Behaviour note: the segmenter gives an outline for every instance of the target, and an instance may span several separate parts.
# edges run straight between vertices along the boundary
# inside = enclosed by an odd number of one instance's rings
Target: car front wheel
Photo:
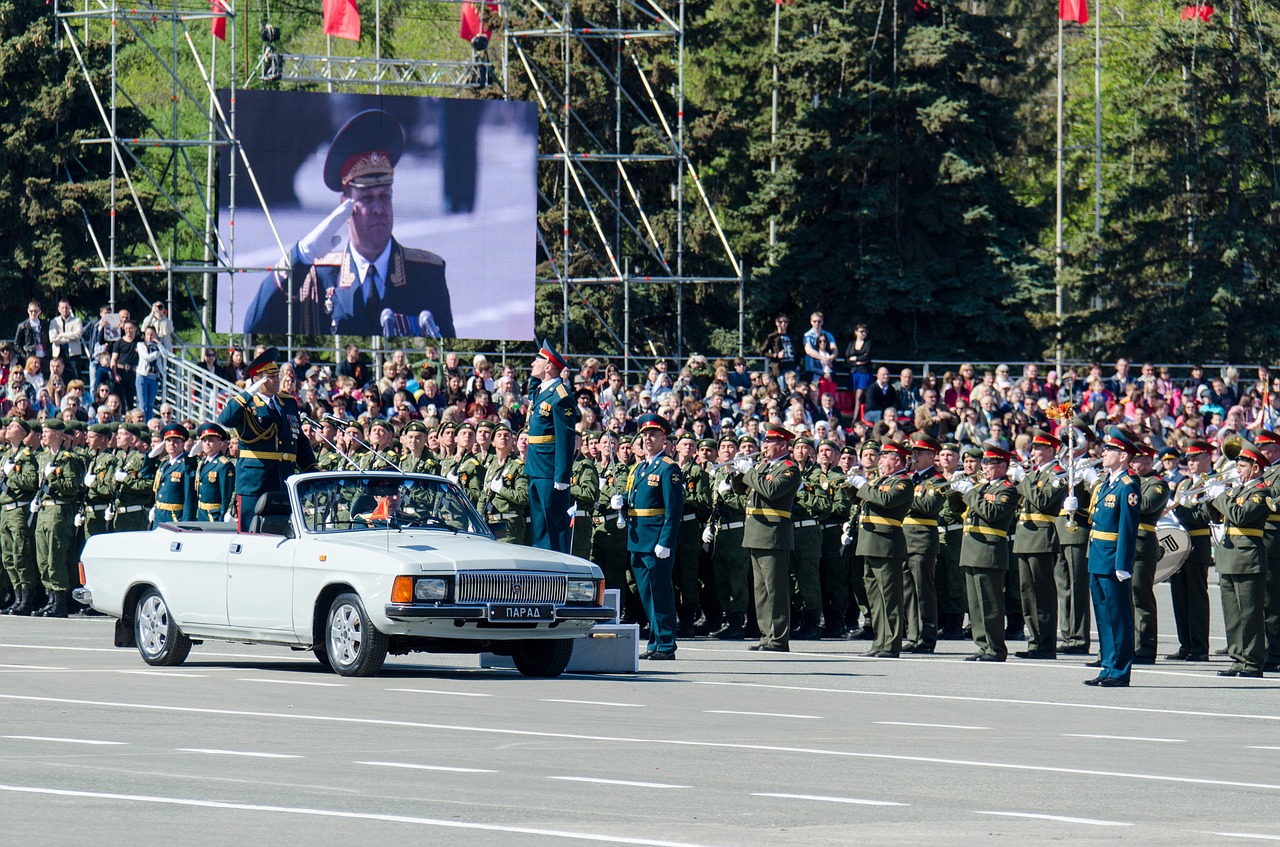
[[[573,639],[551,639],[525,642],[513,653],[514,665],[524,676],[548,678],[557,677],[563,673],[569,663],[573,650]]]
[[[355,677],[376,675],[383,665],[388,649],[388,640],[386,635],[376,630],[371,622],[359,597],[353,593],[345,593],[335,598],[328,613],[325,637],[325,646],[330,666],[338,675]]]
[[[140,654],[145,662],[153,666],[177,666],[182,664],[189,655],[192,645],[191,640],[181,632],[171,615],[164,599],[157,589],[150,588],[142,596],[135,607],[134,624],[135,638]]]

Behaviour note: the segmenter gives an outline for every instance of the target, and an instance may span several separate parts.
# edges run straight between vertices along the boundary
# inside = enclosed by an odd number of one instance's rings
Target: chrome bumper
[[[488,608],[486,604],[475,605],[386,604],[384,611],[389,619],[399,621],[430,620],[467,620],[488,621]],[[554,621],[578,621],[613,622],[616,613],[611,607],[557,606],[554,610]]]

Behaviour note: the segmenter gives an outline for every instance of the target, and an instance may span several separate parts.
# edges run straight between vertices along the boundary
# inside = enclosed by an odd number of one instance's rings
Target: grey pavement
[[[682,644],[675,663],[643,663],[640,676],[576,676],[532,681],[513,672],[478,669],[475,656],[394,656],[376,679],[344,679],[327,672],[311,655],[274,647],[205,643],[178,669],[150,669],[133,650],[114,649],[109,619],[44,620],[0,618],[0,830],[39,844],[270,844],[403,843],[529,845],[561,843],[743,845],[1132,843],[1218,845],[1280,838],[1280,680],[1219,679],[1223,658],[1207,666],[1168,661],[1134,671],[1132,689],[1097,690],[1080,684],[1093,674],[1078,657],[984,665],[961,661],[972,645],[944,641],[937,655],[887,660],[856,658],[866,642],[797,642],[791,655],[760,655],[706,638]],[[1162,631],[1172,633],[1165,586]]]

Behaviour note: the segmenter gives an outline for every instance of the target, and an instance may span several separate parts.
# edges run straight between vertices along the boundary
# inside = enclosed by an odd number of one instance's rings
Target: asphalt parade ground
[[[114,649],[108,618],[53,620],[0,617],[0,828],[10,844],[431,844],[850,845],[1105,843],[1212,845],[1280,840],[1280,679],[1246,680],[1216,677],[1227,661],[1134,668],[1132,688],[1099,690],[1080,684],[1094,674],[1079,657],[994,664],[964,662],[968,642],[942,642],[936,655],[886,660],[856,658],[867,642],[796,642],[793,654],[757,654],[707,638],[681,643],[677,662],[643,665],[640,675],[526,679],[511,671],[480,670],[475,656],[393,656],[378,678],[344,679],[326,671],[311,655],[278,648],[206,642],[178,669],[151,669],[130,649]],[[1162,632],[1173,633],[1167,586],[1160,586]],[[1217,620],[1212,647],[1224,644]],[[1177,648],[1167,636],[1161,654]]]

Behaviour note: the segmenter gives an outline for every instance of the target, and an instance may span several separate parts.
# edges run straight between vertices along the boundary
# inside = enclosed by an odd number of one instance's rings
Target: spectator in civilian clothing
[[[913,371],[909,368],[903,368],[900,373],[900,379],[893,385],[896,398],[895,407],[902,413],[914,416],[914,409],[921,404],[922,398],[919,386],[914,380]]]
[[[859,419],[867,390],[874,381],[872,367],[872,348],[867,325],[859,322],[855,328],[854,338],[846,348],[845,357],[850,367],[850,386],[854,394],[854,406],[853,415],[855,419]]]
[[[1122,357],[1116,360],[1115,369],[1115,374],[1105,382],[1106,389],[1115,397],[1123,397],[1128,386],[1133,380],[1130,371],[1130,364],[1127,358]]]
[[[53,357],[62,361],[71,377],[78,377],[85,372],[87,361],[85,357],[85,349],[82,337],[84,330],[82,320],[73,314],[69,301],[64,298],[58,302],[58,314],[50,321],[49,334]]]
[[[785,314],[778,314],[775,318],[775,329],[765,339],[761,352],[764,357],[769,361],[771,373],[776,377],[796,369],[797,363],[795,347],[789,332],[789,317]]]
[[[372,373],[370,367],[365,361],[357,345],[352,343],[346,345],[344,360],[336,365],[336,375],[348,377],[354,380],[356,388],[362,388],[372,381]]]
[[[896,405],[896,392],[890,383],[889,370],[883,366],[877,369],[876,381],[868,388],[865,405],[865,410],[863,418],[870,423],[879,422],[882,418],[885,410]]]
[[[24,363],[31,357],[35,357],[40,364],[42,371],[49,356],[49,326],[47,321],[42,318],[42,309],[37,301],[32,300],[28,305],[28,319],[20,323],[16,329],[14,343],[16,359]]]

